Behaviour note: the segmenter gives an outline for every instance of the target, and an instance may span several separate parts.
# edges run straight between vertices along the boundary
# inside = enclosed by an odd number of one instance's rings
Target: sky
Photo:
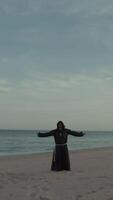
[[[113,131],[113,0],[24,0],[0,0],[0,129],[55,129],[57,121],[62,120],[68,128],[76,130],[109,130]]]

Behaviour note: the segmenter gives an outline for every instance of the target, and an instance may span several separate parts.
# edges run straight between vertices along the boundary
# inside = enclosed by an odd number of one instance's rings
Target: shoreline
[[[27,153],[19,154],[5,155],[0,155],[0,159],[3,158],[8,158],[11,157],[9,158],[13,157],[11,158],[18,157],[29,157],[36,156],[40,155],[38,156],[52,155],[53,151],[49,152],[45,152],[33,153]],[[109,146],[105,147],[99,147],[95,148],[97,147],[93,148],[87,148],[83,149],[69,150],[69,149],[68,147],[69,153],[69,154],[72,153],[80,153],[90,151],[97,151],[95,150],[100,151],[106,149],[106,150],[109,149],[113,149],[113,147],[112,146]]]

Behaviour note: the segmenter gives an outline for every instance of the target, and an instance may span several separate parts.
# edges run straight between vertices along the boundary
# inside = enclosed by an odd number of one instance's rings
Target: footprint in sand
[[[83,196],[81,195],[77,195],[76,200],[80,200]]]
[[[37,185],[33,185],[32,187],[33,189],[37,189]]]
[[[4,186],[0,185],[0,189],[3,189],[3,187]]]
[[[99,190],[104,190],[105,189],[102,185],[101,187],[100,185]]]
[[[97,192],[94,190],[92,190],[91,193],[93,193],[93,194]]]
[[[43,187],[42,188],[43,191],[48,191],[49,189],[45,186]]]
[[[81,170],[76,171],[81,174],[81,173],[85,173],[83,172],[85,171]]]
[[[40,187],[42,186],[33,185],[30,190],[30,186],[29,189],[28,196],[29,196],[33,198],[37,198],[40,193],[48,192],[49,190],[46,186]],[[46,197],[39,196],[43,199],[40,200],[50,200]]]
[[[32,198],[37,196],[37,193],[36,192],[32,192],[30,195],[31,198],[32,196]]]
[[[113,198],[107,198],[109,199],[105,199],[108,200],[112,200]]]
[[[10,197],[14,197],[12,196],[15,194],[11,193],[9,195]]]
[[[42,200],[51,200],[51,199],[47,197],[39,196],[39,199]]]

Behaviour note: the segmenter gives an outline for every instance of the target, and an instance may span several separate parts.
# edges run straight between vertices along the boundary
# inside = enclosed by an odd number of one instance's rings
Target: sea
[[[54,139],[51,135],[51,137],[47,137],[41,138],[37,137],[38,130],[0,130],[0,156],[15,155],[31,154],[40,153],[52,152],[54,148]],[[113,132],[105,131],[86,131],[86,135],[85,133],[84,137],[77,137],[69,135],[68,138],[68,149],[70,150],[74,150],[91,149],[105,147],[113,147]],[[46,130],[42,130],[42,132],[46,132]]]

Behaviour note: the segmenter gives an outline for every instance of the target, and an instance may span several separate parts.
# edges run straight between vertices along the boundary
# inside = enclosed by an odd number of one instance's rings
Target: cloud
[[[0,82],[0,94],[4,94],[5,93],[6,94],[10,92],[11,91],[11,87],[9,82],[7,80],[3,79],[1,79]]]
[[[0,37],[2,42],[0,49],[0,53],[10,55],[14,58],[21,54],[25,55],[31,48],[33,53],[29,59],[29,62],[32,58],[37,61],[37,56],[40,57],[40,65],[50,66],[57,61],[59,65],[64,65],[68,67],[67,63],[71,64],[78,63],[80,67],[84,63],[88,64],[92,62],[92,65],[102,62],[113,62],[112,56],[113,46],[112,39],[113,41],[113,35],[112,20],[113,16],[112,12],[113,4],[111,1],[99,0],[84,0],[86,1],[63,0],[59,1],[51,0],[46,1],[46,0],[40,1],[32,0],[14,0],[6,1],[1,0],[0,2],[1,10],[4,11],[0,20],[2,25],[1,30]],[[9,13],[7,19],[5,13]],[[27,62],[27,58],[25,58],[25,62]],[[28,14],[28,17],[23,16]]]
[[[8,63],[8,61],[9,61],[7,57],[3,57],[1,60],[2,63]]]
[[[80,0],[57,0],[9,0],[0,0],[0,21],[1,25],[0,38],[1,43],[0,48],[0,75],[1,79],[0,84],[0,107],[4,112],[2,113],[10,113],[14,112],[16,116],[21,112],[24,119],[30,116],[27,114],[30,113],[32,117],[46,116],[52,114],[55,118],[55,114],[62,116],[71,115],[73,116],[73,124],[74,122],[76,113],[80,113],[83,117],[85,112],[89,113],[88,121],[94,113],[96,117],[99,109],[101,118],[102,116],[101,112],[104,113],[104,111],[111,112],[113,105],[113,50],[113,29],[112,25],[113,13],[113,2],[109,0]]]
[[[42,127],[43,125],[42,120],[46,125],[48,129],[48,124],[46,120],[49,122],[51,118],[53,123],[59,119],[63,119],[69,123],[72,123],[73,128],[75,125],[75,120],[78,127],[81,127],[80,122],[84,126],[88,128],[88,126],[92,128],[94,124],[102,121],[103,118],[105,122],[104,113],[106,112],[108,117],[112,115],[113,99],[113,70],[110,70],[105,67],[103,68],[100,67],[97,71],[93,72],[81,73],[72,74],[71,72],[67,74],[49,72],[49,73],[38,71],[32,71],[26,74],[23,79],[16,82],[10,82],[5,79],[0,80],[0,88],[2,87],[6,91],[5,95],[1,93],[0,109],[6,116],[6,120],[9,125],[15,123],[20,127],[36,127],[38,122]],[[93,123],[90,118],[95,118],[95,116],[97,121]],[[8,116],[12,116],[9,121]],[[108,78],[110,75],[110,79]]]
[[[96,72],[91,74],[91,73],[88,74],[84,73],[72,74],[67,73],[69,74],[45,73],[37,73],[30,75],[22,80],[19,84],[19,88],[18,88],[21,92],[21,96],[26,96],[32,98],[36,98],[36,100],[43,101],[57,102],[58,101],[64,102],[65,100],[70,101],[77,100],[78,102],[81,98],[85,98],[87,102],[89,95],[92,100],[98,99],[97,100],[101,99],[106,98],[107,94],[112,96],[112,91],[113,87],[111,86],[113,82],[113,74],[108,71],[104,72],[106,71],[99,70]]]
[[[76,0],[77,1],[71,0],[56,0],[58,1],[52,0],[47,0],[49,1],[43,0],[44,1],[40,0],[10,0],[10,2],[7,0],[1,0],[0,3],[0,8],[3,13],[10,14],[15,14],[24,15],[22,16],[37,14],[35,15],[46,14],[54,14],[52,13],[59,14],[57,13],[62,14],[66,16],[70,16],[76,14],[84,15],[84,17],[89,15],[100,15],[102,16],[107,14],[108,15],[112,14],[113,7],[113,3],[110,0],[106,2],[106,0],[98,0],[92,1],[94,0],[89,0],[83,1],[85,0],[80,1]]]

